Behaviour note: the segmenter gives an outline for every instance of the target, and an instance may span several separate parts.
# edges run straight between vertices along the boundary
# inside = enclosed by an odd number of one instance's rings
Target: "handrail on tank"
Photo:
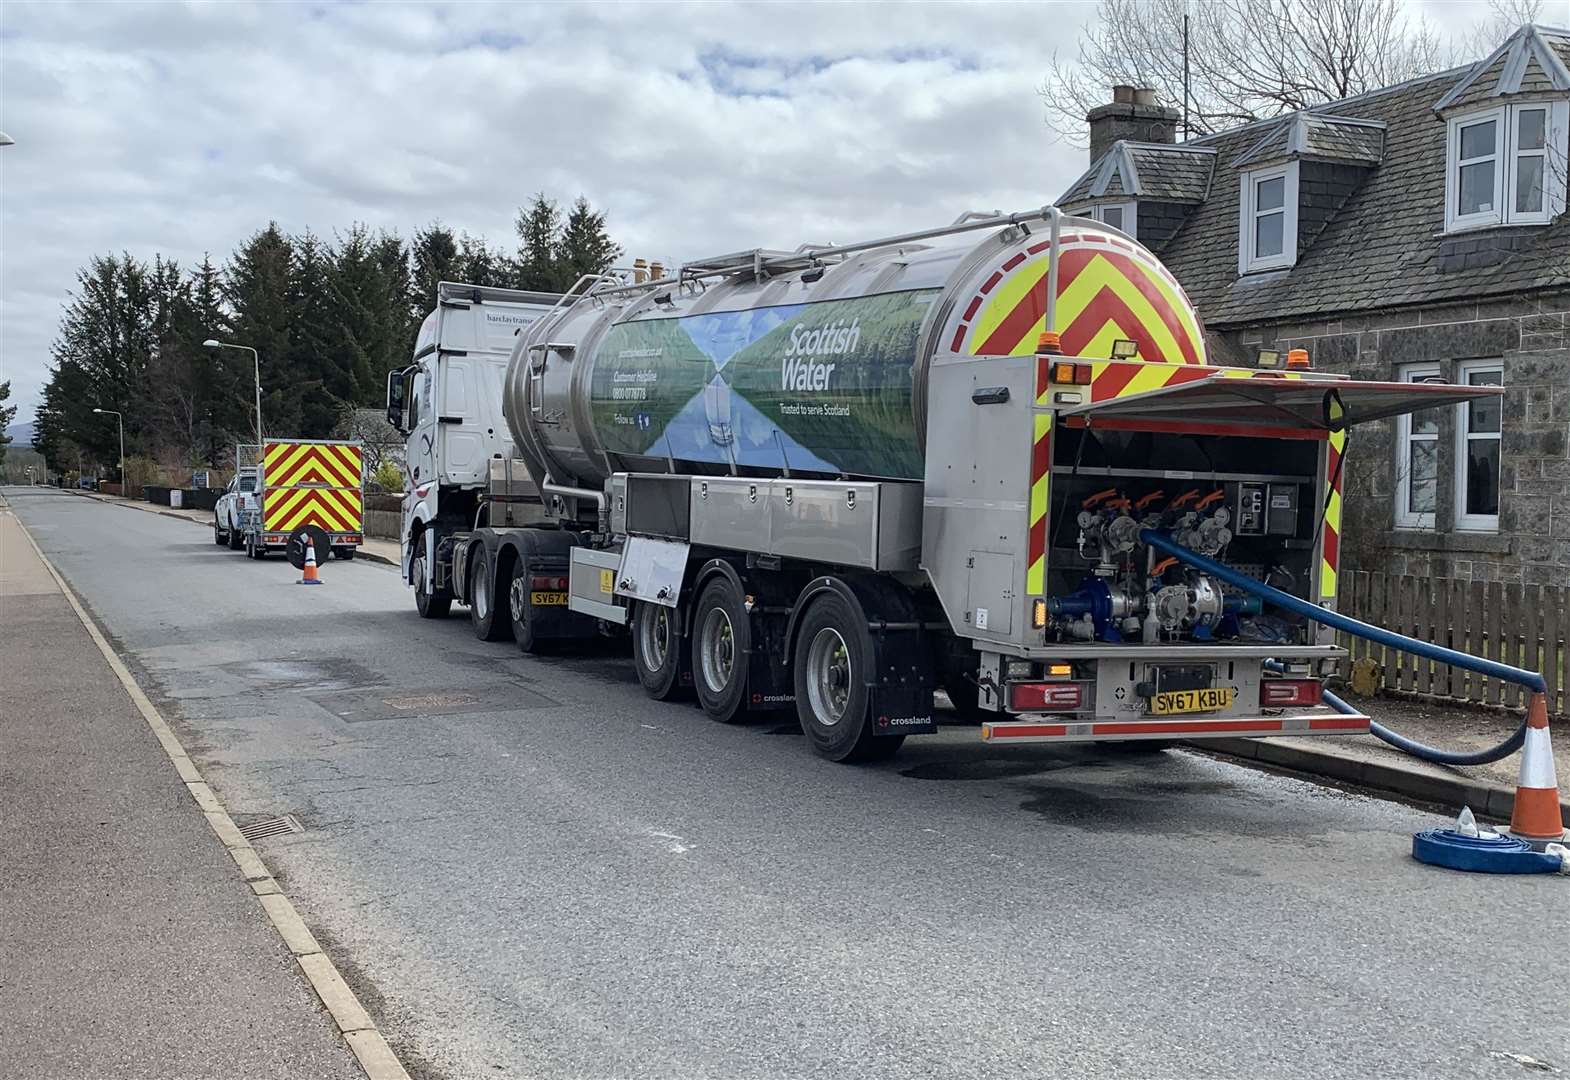
[[[766,255],[762,248],[736,254],[734,262],[718,263],[713,260],[699,260],[682,266],[674,276],[642,282],[626,283],[585,294],[600,297],[647,290],[750,270],[756,273],[783,267],[806,269],[823,259],[961,233],[1048,219],[1060,221],[1063,213],[1051,204],[1029,211],[973,217],[969,213],[953,224],[848,244],[827,246],[804,244],[792,253]],[[1055,272],[1057,236],[1054,231],[1052,267]]]

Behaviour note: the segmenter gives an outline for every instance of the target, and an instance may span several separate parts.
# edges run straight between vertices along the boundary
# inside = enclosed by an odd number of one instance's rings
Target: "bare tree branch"
[[[1100,0],[1097,19],[1082,37],[1072,61],[1055,54],[1039,90],[1051,129],[1072,143],[1085,145],[1085,113],[1110,100],[1109,87],[1117,83],[1155,88],[1158,100],[1179,108],[1183,105],[1183,27],[1185,10],[1189,17],[1190,101],[1188,135],[1202,135],[1274,115],[1330,102],[1440,69],[1449,60],[1437,35],[1424,23],[1411,21],[1402,0],[1208,0],[1194,5],[1181,0]],[[1536,0],[1490,0],[1515,12]],[[1474,52],[1480,43],[1477,35],[1470,35]]]

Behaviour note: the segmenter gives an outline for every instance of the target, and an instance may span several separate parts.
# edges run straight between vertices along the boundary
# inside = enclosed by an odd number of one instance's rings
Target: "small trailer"
[[[286,549],[294,538],[311,540],[318,560],[325,560],[329,551],[338,559],[352,559],[363,540],[363,453],[359,441],[267,439],[257,469],[256,490],[260,492],[260,503],[252,498],[243,512],[242,544],[248,558],[263,559],[269,551]]]

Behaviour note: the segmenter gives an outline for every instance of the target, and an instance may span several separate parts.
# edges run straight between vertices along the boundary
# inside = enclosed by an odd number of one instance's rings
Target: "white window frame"
[[[1570,102],[1541,100],[1498,106],[1448,118],[1447,127],[1445,231],[1452,232],[1502,225],[1538,225],[1548,223],[1564,211],[1566,200],[1566,131],[1570,121]],[[1495,122],[1493,210],[1463,215],[1458,212],[1461,129],[1491,120]],[[1514,211],[1517,164],[1522,156],[1537,156],[1537,151],[1519,149],[1519,112],[1545,110],[1544,185],[1543,210],[1536,212]],[[1480,162],[1488,159],[1480,156],[1468,162]]]
[[[1088,209],[1088,216],[1097,221],[1105,223],[1105,211],[1110,208],[1121,209],[1123,224],[1119,226],[1111,226],[1118,229],[1131,238],[1137,239],[1137,203],[1133,201],[1123,201],[1119,202],[1106,202],[1095,204]]]
[[[1298,162],[1292,161],[1275,167],[1244,172],[1241,177],[1239,234],[1239,274],[1262,271],[1288,268],[1295,265],[1297,253],[1298,183]],[[1255,253],[1257,208],[1257,188],[1260,183],[1279,177],[1283,179],[1283,249],[1279,255],[1259,256]]]
[[[1413,430],[1413,413],[1405,413],[1397,416],[1394,525],[1399,529],[1433,531],[1435,527],[1435,512],[1412,511],[1408,471],[1411,458],[1410,445],[1413,441],[1434,442],[1437,452],[1440,436],[1438,430],[1431,434],[1416,434]],[[1419,363],[1402,366],[1399,370],[1399,381],[1409,383],[1422,382],[1442,376],[1438,363]],[[1436,473],[1436,487],[1439,479]]]
[[[1463,531],[1498,532],[1499,514],[1470,514],[1466,512],[1466,482],[1469,465],[1468,444],[1474,437],[1468,431],[1470,403],[1464,402],[1456,407],[1453,481],[1454,485],[1454,512],[1455,529]],[[1457,362],[1454,378],[1457,384],[1468,385],[1469,375],[1480,371],[1497,371],[1500,375],[1500,385],[1503,385],[1503,361],[1496,358],[1484,358]],[[1502,444],[1504,410],[1501,402],[1500,432],[1491,434],[1481,434],[1475,437],[1480,440],[1492,438],[1500,442],[1499,466],[1501,471],[1503,463]]]

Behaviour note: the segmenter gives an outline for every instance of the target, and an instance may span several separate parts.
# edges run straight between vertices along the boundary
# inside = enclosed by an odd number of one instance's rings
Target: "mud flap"
[[[935,733],[939,730],[934,718],[933,695],[931,688],[909,687],[871,687],[869,691],[871,709],[876,735],[883,736]]]

